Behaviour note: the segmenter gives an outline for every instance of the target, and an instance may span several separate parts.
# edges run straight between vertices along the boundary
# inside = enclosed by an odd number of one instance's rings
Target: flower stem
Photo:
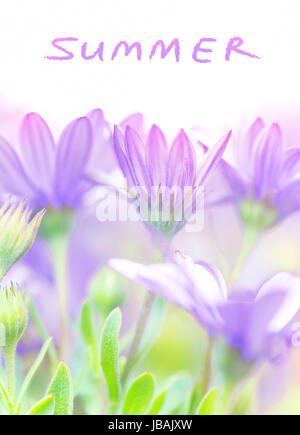
[[[228,288],[232,288],[239,277],[248,258],[257,240],[259,235],[259,231],[255,228],[247,226],[245,228],[243,241],[238,258],[232,272]]]
[[[40,337],[43,341],[44,342],[50,337],[47,331],[41,321],[37,312],[32,298],[29,298],[27,305],[29,310],[30,318],[36,330]],[[58,361],[58,359],[55,347],[52,341],[49,345],[48,352],[50,363],[52,376],[54,374],[57,367]]]
[[[122,384],[124,385],[126,382],[129,374],[133,366],[138,353],[143,336],[155,299],[155,296],[151,293],[149,291],[146,295],[143,308],[139,319],[136,328],[135,333],[130,349],[125,367],[122,376]]]
[[[67,347],[67,341],[68,335],[67,331],[68,323],[68,305],[67,282],[67,278],[66,274],[67,268],[67,260],[68,238],[67,234],[61,234],[58,236],[50,239],[50,244],[52,251],[54,269],[55,273],[59,299],[60,330],[60,350],[59,355],[60,359],[64,359],[66,355]]]
[[[203,384],[203,395],[205,395],[208,391],[211,380],[211,360],[213,348],[213,344],[214,342],[213,338],[209,337],[208,338],[207,347],[206,349],[204,363],[204,367],[202,380]]]
[[[16,400],[16,381],[15,362],[15,358],[16,346],[14,345],[9,345],[4,347],[4,351],[6,364],[7,374],[7,388],[10,398],[12,405],[11,407],[10,405],[10,412],[13,413]]]

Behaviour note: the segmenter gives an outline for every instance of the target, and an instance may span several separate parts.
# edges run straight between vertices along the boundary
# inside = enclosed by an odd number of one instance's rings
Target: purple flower
[[[21,126],[21,142],[19,152],[7,142],[4,138],[0,136],[0,159],[1,163],[0,180],[3,189],[7,192],[26,197],[35,205],[42,206],[50,206],[55,209],[60,208],[63,203],[72,207],[78,198],[91,182],[84,173],[91,151],[93,136],[91,123],[87,117],[79,118],[71,122],[64,130],[57,144],[55,143],[52,133],[43,118],[37,114],[32,113],[25,116]]]
[[[145,286],[148,290],[191,313],[208,332],[212,336],[221,336],[232,347],[240,349],[243,357],[247,360],[261,357],[267,354],[274,339],[283,333],[299,309],[300,305],[300,278],[287,273],[281,273],[277,274],[263,284],[257,292],[237,291],[228,295],[225,282],[221,274],[215,267],[203,262],[194,262],[188,257],[176,252],[174,262],[148,265],[144,265],[121,259],[112,259],[109,263],[112,268],[129,278]]]
[[[123,134],[119,128],[115,127],[114,136],[114,148],[119,164],[127,183],[126,187],[130,198],[136,201],[139,212],[142,218],[150,227],[155,228],[161,233],[169,236],[174,234],[181,229],[191,216],[197,212],[197,199],[199,195],[203,196],[203,187],[220,160],[228,142],[231,132],[224,137],[213,147],[207,153],[201,161],[197,161],[196,152],[186,133],[182,129],[169,148],[165,136],[158,126],[153,125],[145,142],[134,129],[128,126]]]
[[[233,149],[232,164],[222,161],[219,166],[222,178],[222,184],[215,185],[212,189],[219,190],[219,201],[236,201],[240,209],[241,215],[245,223],[259,228],[263,228],[273,224],[290,214],[300,209],[299,193],[300,189],[300,147],[285,147],[281,130],[277,123],[266,125],[259,117],[248,129],[245,133],[241,133],[233,138]],[[222,190],[224,183],[228,183],[231,190],[222,196]]]
[[[40,115],[33,113],[26,115],[21,125],[20,148],[14,147],[7,142],[4,137],[0,137],[0,184],[3,191],[27,198],[36,206],[48,206],[58,210],[63,204],[69,207],[75,207],[83,195],[96,184],[89,174],[93,171],[111,171],[117,164],[113,150],[113,144],[111,128],[100,109],[95,109],[86,116],[73,120],[63,131],[59,139],[56,143],[48,125]],[[126,126],[131,123],[136,126],[141,124],[141,115],[135,114],[123,121],[122,125]]]

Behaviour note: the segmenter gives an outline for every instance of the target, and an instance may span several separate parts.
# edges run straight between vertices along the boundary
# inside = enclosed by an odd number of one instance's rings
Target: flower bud
[[[96,307],[101,314],[107,315],[111,311],[118,306],[122,306],[125,302],[128,284],[126,280],[119,275],[108,267],[104,267],[96,273],[90,283],[90,289],[91,295]]]
[[[27,312],[24,301],[19,289],[11,285],[11,288],[1,288],[0,291],[0,346],[4,347],[9,346],[16,346],[22,336],[27,324]]]
[[[40,211],[30,220],[31,210],[25,201],[20,201],[8,199],[0,209],[0,280],[1,280],[10,267],[18,260],[29,250],[33,243],[43,216],[46,213],[44,209]]]

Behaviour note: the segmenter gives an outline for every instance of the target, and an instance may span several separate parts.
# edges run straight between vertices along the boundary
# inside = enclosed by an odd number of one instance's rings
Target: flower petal
[[[125,131],[125,147],[130,167],[136,183],[136,185],[150,188],[150,182],[148,172],[145,165],[145,146],[142,140],[136,131],[131,128],[132,127],[127,127]]]
[[[113,269],[135,282],[140,284],[153,293],[182,308],[193,313],[194,309],[194,300],[186,289],[188,285],[188,280],[184,273],[182,273],[177,265],[172,263],[166,263],[145,265],[123,259],[111,259],[108,264]]]
[[[205,193],[205,203],[206,207],[209,207],[238,200],[242,196],[247,196],[247,186],[246,184],[236,169],[223,158],[222,157],[214,172],[214,176],[210,178],[206,184]],[[199,142],[199,144],[206,154],[209,149],[207,146]]]
[[[153,125],[150,131],[147,139],[146,148],[146,163],[150,176],[152,186],[166,185],[166,173],[168,157],[168,148],[166,140],[164,135],[159,126]]]
[[[283,186],[292,181],[300,178],[300,147],[293,147],[286,149],[284,153],[284,161],[281,172],[280,181],[280,185],[282,185]]]
[[[27,172],[32,182],[36,186],[46,194],[52,195],[53,189],[53,181],[55,165],[55,145],[53,137],[47,124],[41,116],[35,113],[29,113],[24,119],[21,126],[21,138],[22,154],[24,157],[24,164],[27,170]]]
[[[237,162],[242,171],[245,171],[245,176],[247,174],[248,178],[253,176],[252,169],[250,163],[252,161],[253,151],[253,146],[259,134],[265,126],[265,124],[261,118],[257,118],[251,125],[245,133],[238,135],[233,143],[235,148],[237,158]]]
[[[115,153],[112,146],[113,140],[113,136],[110,125],[105,119],[102,109],[95,109],[86,114],[87,118],[91,121],[93,132],[93,144],[90,155],[88,163],[88,171],[99,171],[110,172],[115,169],[118,165]]]
[[[180,251],[176,251],[175,256],[175,260],[192,282],[196,290],[195,295],[198,301],[211,306],[224,302],[227,298],[227,287],[224,279],[220,271],[214,266],[204,262],[199,261],[195,262],[188,256],[184,255]]]
[[[262,285],[257,294],[256,301],[260,300],[268,295],[272,295],[276,293],[281,293],[283,298],[281,303],[274,315],[268,327],[269,332],[276,333],[283,329],[292,319],[300,308],[300,278],[288,273],[278,273]]]
[[[259,201],[264,198],[267,194],[275,190],[278,184],[283,158],[283,146],[281,129],[277,124],[273,124],[261,131],[257,138],[253,147],[253,158],[252,162],[254,170],[254,184],[253,186],[255,199]]]
[[[136,113],[131,115],[130,115],[123,120],[120,124],[120,127],[125,130],[127,126],[129,126],[135,130],[143,139],[144,135],[144,117],[142,113]]]
[[[85,117],[74,120],[68,125],[63,132],[59,141],[56,160],[56,180],[58,192],[60,193],[62,200],[65,200],[74,187],[74,183],[78,181],[83,174],[90,155],[93,140],[91,124],[89,120]]]
[[[19,158],[13,148],[4,138],[0,136],[0,179],[1,187],[5,189],[6,192],[11,193],[32,199],[38,195],[24,170]]]
[[[167,178],[167,182],[168,186],[188,186],[192,187],[195,183],[196,163],[196,159],[195,152],[193,146],[185,132],[181,130],[172,143],[169,155]]]
[[[206,181],[213,171],[218,164],[222,156],[229,141],[231,134],[231,130],[227,135],[222,138],[211,148],[207,151],[202,160],[198,171],[196,185],[202,185]]]
[[[300,180],[294,180],[276,193],[275,197],[272,201],[272,205],[278,212],[278,217],[282,219],[292,213],[300,209]]]
[[[273,292],[275,293],[265,295],[260,299],[255,302],[228,301],[225,305],[219,307],[219,311],[222,321],[219,332],[230,346],[239,348],[243,356],[247,360],[257,358],[265,354],[272,338],[273,332],[270,327],[274,315],[280,307],[284,298],[282,292]]]
[[[114,128],[114,150],[121,169],[125,178],[126,178],[129,187],[136,185],[136,184],[130,164],[129,164],[125,150],[124,138],[122,133],[120,129],[116,126]]]

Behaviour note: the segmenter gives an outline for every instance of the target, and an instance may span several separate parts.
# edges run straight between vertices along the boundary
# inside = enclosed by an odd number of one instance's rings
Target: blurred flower
[[[0,346],[4,347],[9,346],[15,346],[18,342],[23,334],[27,324],[27,311],[20,290],[12,285],[8,288],[1,288],[0,291]]]
[[[239,348],[244,358],[249,360],[263,356],[267,354],[274,339],[284,332],[287,326],[300,308],[300,278],[287,273],[281,273],[277,274],[263,284],[256,293],[240,290],[227,295],[226,284],[221,274],[215,267],[203,262],[194,262],[188,257],[176,251],[174,263],[151,264],[147,266],[126,260],[112,259],[109,263],[112,268],[129,278],[143,285],[150,291],[191,313],[207,330],[210,336],[222,336],[231,347]]]
[[[19,202],[19,201],[9,199],[0,209],[0,280],[1,280],[10,267],[23,256],[29,250],[33,243],[45,212],[45,210],[42,210],[35,215],[30,222],[31,211],[24,201]]]
[[[93,136],[91,123],[87,117],[79,118],[70,123],[65,129],[56,145],[52,134],[46,122],[36,113],[27,114],[21,126],[21,151],[19,156],[15,149],[2,137],[0,137],[0,149],[1,163],[0,182],[4,191],[25,197],[35,205],[44,206],[50,206],[55,209],[60,208],[63,203],[70,207],[74,205],[80,196],[84,192],[93,184],[84,173],[91,151]]]
[[[259,230],[274,224],[279,220],[300,209],[299,193],[300,189],[300,147],[288,147],[284,146],[281,129],[278,124],[265,125],[259,117],[244,133],[238,134],[233,138],[233,156],[230,164],[223,159],[219,166],[222,181],[214,185],[213,190],[218,190],[219,202],[230,201],[237,201],[241,216],[246,225],[254,227]],[[223,186],[228,183],[231,190],[222,196]]]
[[[99,109],[95,109],[86,116],[73,120],[64,130],[56,143],[48,125],[40,115],[33,113],[26,115],[21,126],[21,142],[20,150],[10,145],[4,137],[0,137],[0,183],[3,191],[27,198],[35,205],[44,206],[50,206],[56,210],[64,204],[69,207],[74,207],[83,194],[96,184],[89,176],[88,172],[96,167],[100,170],[109,171],[116,165],[112,148],[112,134],[109,123],[104,119],[103,112]],[[123,121],[122,125],[132,122],[135,126],[140,115],[136,114]]]
[[[195,149],[184,131],[182,129],[173,142],[170,149],[163,133],[155,124],[151,129],[145,142],[134,129],[128,126],[123,134],[119,128],[115,127],[114,136],[114,147],[119,164],[127,183],[126,187],[129,198],[135,201],[142,219],[150,228],[154,228],[166,236],[171,236],[180,230],[197,210],[197,200],[199,195],[203,196],[203,187],[221,158],[228,142],[231,133],[228,134],[206,153],[201,162],[197,162]]]
[[[47,215],[42,224],[39,234],[44,240],[37,240],[33,248],[18,267],[23,270],[25,265],[32,273],[30,277],[24,272],[27,281],[37,281],[41,284],[37,286],[42,296],[46,285],[54,291],[57,286],[53,260],[54,256],[51,243],[55,239],[66,237],[68,246],[66,250],[68,256],[66,270],[68,286],[72,289],[72,311],[78,312],[81,299],[85,297],[88,283],[92,275],[102,262],[102,258],[106,255],[107,243],[98,244],[96,235],[102,236],[103,225],[97,221],[95,209],[87,206],[82,200],[85,194],[98,184],[89,175],[94,171],[105,171],[109,172],[118,167],[113,147],[112,130],[111,126],[105,119],[101,109],[94,109],[84,117],[76,119],[67,125],[56,144],[48,125],[40,115],[33,113],[26,115],[22,122],[20,147],[10,145],[4,138],[0,136],[0,192],[4,194],[12,193],[17,196],[26,198],[33,207],[47,207]],[[143,120],[142,114],[133,114],[120,123],[124,128],[130,124],[142,132]],[[48,299],[45,311],[52,314]],[[50,298],[54,306],[54,295]],[[108,234],[104,240],[111,239]],[[75,218],[74,213],[75,206],[77,212]],[[30,292],[33,286],[28,285]],[[46,300],[43,296],[39,300]]]

